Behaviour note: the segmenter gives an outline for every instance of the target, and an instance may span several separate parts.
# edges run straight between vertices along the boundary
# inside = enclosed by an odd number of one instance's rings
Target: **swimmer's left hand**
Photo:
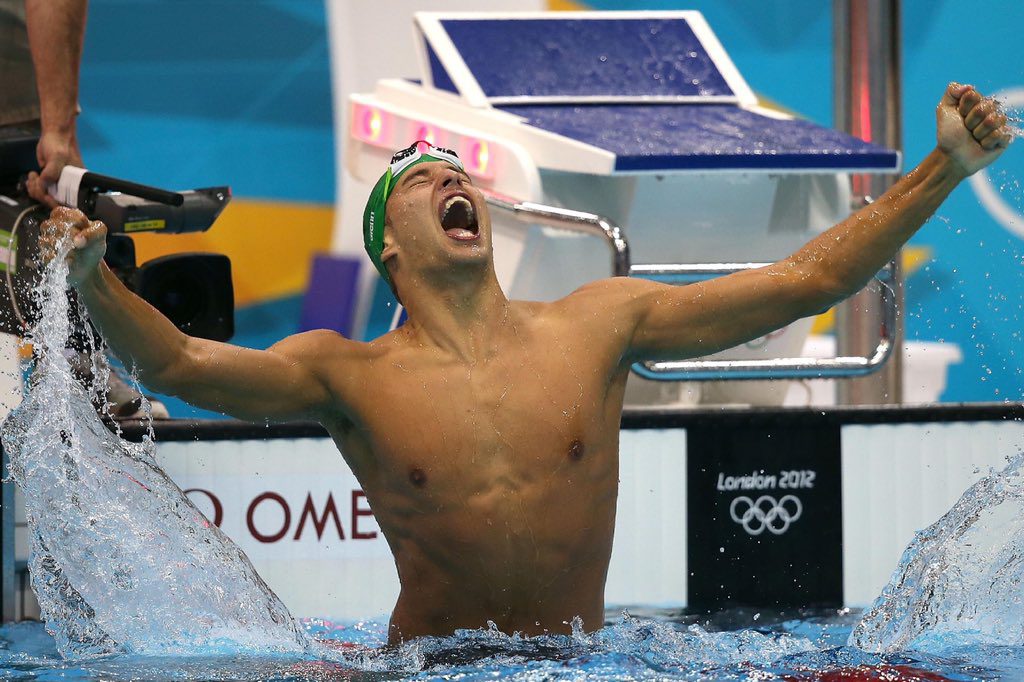
[[[998,101],[993,98],[982,96],[973,86],[950,83],[936,109],[938,148],[943,152],[968,176],[989,165],[1003,153],[1012,140],[1012,134],[1007,124],[1007,118]]]

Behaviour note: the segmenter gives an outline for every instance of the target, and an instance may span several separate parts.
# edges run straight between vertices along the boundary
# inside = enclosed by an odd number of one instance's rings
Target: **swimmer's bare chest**
[[[486,359],[469,363],[440,358],[434,353],[405,348],[383,356],[372,370],[373,386],[367,385],[358,408],[359,423],[335,436],[365,490],[379,522],[396,555],[404,591],[409,581],[416,581],[421,601],[431,589],[450,611],[452,602],[444,583],[486,608],[498,608],[510,600],[537,602],[580,582],[579,570],[593,573],[591,591],[600,591],[610,551],[617,485],[618,425],[624,379],[611,352],[546,331],[513,335]]]

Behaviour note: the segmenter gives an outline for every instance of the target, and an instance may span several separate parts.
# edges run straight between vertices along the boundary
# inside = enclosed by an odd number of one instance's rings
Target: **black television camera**
[[[51,192],[61,204],[80,209],[91,219],[104,221],[108,229],[105,263],[132,290],[168,317],[178,328],[189,335],[223,341],[230,339],[234,330],[234,301],[229,258],[221,254],[191,253],[168,255],[137,265],[131,234],[156,231],[167,234],[204,231],[210,228],[231,198],[229,186],[172,192],[94,173],[68,166]],[[21,335],[23,319],[33,315],[28,293],[39,276],[38,240],[39,226],[48,216],[50,211],[27,196],[23,178],[36,167],[35,151],[39,133],[6,128],[0,137],[0,331]]]

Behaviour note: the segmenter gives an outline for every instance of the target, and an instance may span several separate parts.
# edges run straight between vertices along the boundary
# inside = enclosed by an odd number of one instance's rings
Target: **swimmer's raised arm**
[[[319,364],[328,353],[336,360],[348,347],[358,345],[333,332],[324,330],[291,336],[263,351],[187,336],[149,304],[128,290],[101,260],[105,249],[106,226],[97,221],[90,223],[80,211],[59,207],[44,224],[43,250],[54,235],[70,227],[74,231],[75,248],[69,256],[69,282],[75,286],[92,319],[115,354],[127,366],[137,367],[141,381],[155,391],[178,396],[192,404],[249,420],[282,420],[325,417],[334,403]]]
[[[624,360],[694,357],[728,348],[776,330],[795,320],[818,313],[862,288],[919,228],[962,180],[995,160],[1010,142],[1011,135],[996,101],[984,98],[971,87],[950,83],[937,108],[938,144],[919,166],[898,181],[881,198],[814,239],[791,256],[769,266],[687,286],[670,286],[637,279],[606,280],[598,285],[623,302],[627,334]]]

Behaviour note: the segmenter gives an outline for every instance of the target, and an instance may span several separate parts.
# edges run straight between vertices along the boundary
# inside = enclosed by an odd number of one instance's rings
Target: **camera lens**
[[[140,266],[133,277],[136,293],[166,316],[181,330],[189,335],[224,341],[230,339],[233,334],[233,291],[228,257],[217,254],[175,254],[150,261]]]

